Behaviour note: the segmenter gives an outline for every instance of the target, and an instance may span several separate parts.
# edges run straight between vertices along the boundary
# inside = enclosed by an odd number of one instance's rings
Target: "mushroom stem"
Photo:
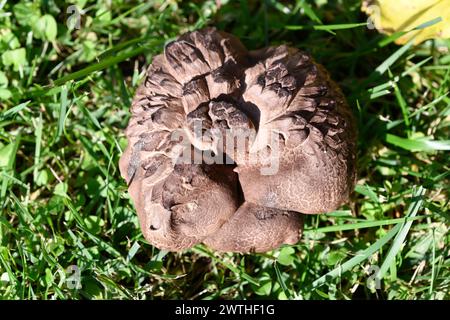
[[[219,251],[229,251],[245,253],[265,252],[284,244],[294,244],[298,242],[302,232],[303,226],[303,216],[296,212],[269,208],[248,202],[244,202],[230,219],[216,232],[212,235],[206,238],[203,242],[213,249]]]

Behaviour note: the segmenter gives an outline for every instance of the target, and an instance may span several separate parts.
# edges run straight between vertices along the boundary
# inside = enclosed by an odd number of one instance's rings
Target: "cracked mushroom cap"
[[[249,52],[235,37],[212,28],[186,33],[166,46],[163,54],[154,57],[143,82],[137,90],[131,106],[132,115],[126,131],[128,145],[120,160],[120,172],[127,182],[145,238],[158,248],[174,251],[186,249],[201,242],[218,251],[251,252],[265,252],[284,244],[295,244],[299,239],[303,227],[302,214],[315,214],[334,210],[347,201],[355,181],[355,128],[350,110],[341,92],[323,67],[314,62],[308,54],[297,49],[282,45]]]

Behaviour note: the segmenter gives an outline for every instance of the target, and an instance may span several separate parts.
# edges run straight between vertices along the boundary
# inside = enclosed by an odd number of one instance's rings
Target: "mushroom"
[[[249,252],[265,252],[284,244],[298,243],[303,227],[303,214],[316,214],[334,210],[347,201],[355,183],[355,147],[356,131],[351,112],[342,93],[325,69],[304,52],[284,45],[249,51],[232,35],[210,28],[184,34],[166,46],[163,54],[155,56],[132,102],[130,120],[126,132],[128,145],[120,160],[120,171],[128,186],[131,198],[134,202],[144,236],[151,244],[161,249],[179,252],[201,242],[218,251]]]

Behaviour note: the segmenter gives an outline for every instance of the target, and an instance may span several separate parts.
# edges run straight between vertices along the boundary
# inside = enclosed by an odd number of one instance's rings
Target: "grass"
[[[450,274],[449,241],[449,192],[450,40],[430,40],[418,46],[398,46],[392,42],[402,34],[387,36],[366,28],[367,18],[360,11],[360,1],[296,1],[292,2],[266,1],[145,2],[113,0],[109,6],[101,1],[73,1],[84,8],[79,30],[66,25],[72,13],[64,1],[0,1],[0,295],[4,299],[78,299],[82,298],[169,299],[449,299]],[[216,253],[201,245],[182,253],[168,253],[152,247],[143,239],[127,188],[118,171],[118,160],[126,144],[123,131],[128,121],[130,101],[150,58],[161,51],[165,43],[179,34],[211,24],[239,36],[248,48],[286,43],[309,52],[326,67],[345,92],[358,124],[358,182],[350,203],[332,213],[307,217],[302,242],[263,254],[245,255]],[[440,20],[436,19],[415,29],[424,28]]]

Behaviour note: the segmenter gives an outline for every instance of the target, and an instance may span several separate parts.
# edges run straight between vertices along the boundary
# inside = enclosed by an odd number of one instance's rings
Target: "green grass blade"
[[[35,183],[38,177],[38,173],[40,161],[41,148],[42,140],[42,135],[43,127],[42,114],[40,114],[38,118],[37,117],[35,122],[34,120],[35,130],[35,139],[36,137],[35,144],[35,155],[34,162],[33,179]]]
[[[426,22],[425,22],[414,28],[411,30],[419,30],[424,29],[431,26],[436,24],[442,21],[443,21],[442,17],[438,17]]]
[[[429,217],[425,215],[420,216],[412,217],[380,220],[354,223],[339,225],[323,227],[315,229],[310,229],[304,230],[304,234],[315,233],[339,232],[341,231],[353,230],[376,227],[395,224],[400,223],[404,221],[414,221]]]
[[[434,106],[445,99],[448,96],[449,92],[444,93],[446,94],[440,95],[440,96],[429,103],[421,107],[409,115],[410,119],[411,118],[415,116],[420,113],[421,113]]]
[[[62,134],[66,117],[67,107],[69,105],[68,96],[68,86],[64,85],[62,88],[60,99],[60,106],[57,131],[55,142],[57,142],[60,138]]]
[[[413,44],[413,39],[411,40],[396,51],[390,56],[381,64],[374,71],[380,75],[381,75],[385,73],[404,53],[410,49]]]
[[[30,100],[16,106],[12,108],[2,112],[0,115],[0,119],[4,119],[16,114],[25,108],[31,101]]]
[[[387,255],[377,275],[378,279],[382,279],[386,272],[389,267],[395,262],[395,258],[400,251],[403,243],[409,231],[413,221],[409,220],[401,224],[401,228],[396,236],[390,249],[389,250]],[[425,193],[425,189],[421,186],[413,193],[413,198],[414,200],[409,207],[407,215],[408,218],[414,218],[419,210],[422,206],[423,202],[423,198],[422,198]]]
[[[147,51],[152,47],[161,45],[164,42],[160,40],[158,41],[153,41],[147,45],[136,48],[128,52],[115,56],[109,57],[99,62],[89,66],[85,68],[62,77],[54,81],[53,84],[55,86],[59,86],[67,82],[67,81],[74,80],[85,77],[91,74],[91,73],[105,69],[111,66]]]
[[[380,41],[378,45],[379,47],[383,47],[395,41],[404,35],[409,33],[409,32],[423,29],[431,26],[442,21],[442,20],[443,19],[440,17],[433,19],[422,24],[408,31],[400,31],[396,32]]]
[[[20,129],[13,143],[12,151],[6,167],[6,168],[3,169],[7,172],[13,171],[17,155],[17,153],[22,137],[22,132]],[[7,193],[9,183],[9,179],[5,178],[1,180],[3,181],[2,182],[0,194],[1,204],[3,208],[6,204],[5,198]]]
[[[321,20],[310,5],[304,0],[301,0],[298,5],[302,8],[305,14],[313,21],[320,24],[323,24]]]
[[[342,30],[347,29],[351,29],[364,26],[367,26],[367,22],[363,22],[365,23],[357,23],[341,24],[321,25],[309,26],[293,25],[289,25],[285,26],[286,29],[291,30],[301,30],[310,29],[324,31]]]
[[[312,282],[312,288],[319,287],[332,279],[333,279],[345,272],[348,271],[368,258],[376,252],[380,250],[386,243],[394,237],[401,228],[401,224],[397,224],[385,235],[380,239],[366,249],[357,253],[356,256],[324,275]]]
[[[406,128],[407,126],[407,132],[409,136],[409,130],[410,124],[408,106],[396,82],[393,82],[394,92],[399,106],[400,106],[405,124]],[[389,75],[392,77],[392,74]]]
[[[278,282],[284,293],[289,300],[291,298],[291,294],[287,287],[283,278],[282,277],[281,271],[279,269],[278,264],[275,260],[274,263],[274,267],[276,274]]]
[[[391,134],[386,134],[385,139],[386,142],[410,151],[419,151],[428,152],[442,150],[450,150],[450,140],[439,140],[411,139],[399,137],[395,135]]]

